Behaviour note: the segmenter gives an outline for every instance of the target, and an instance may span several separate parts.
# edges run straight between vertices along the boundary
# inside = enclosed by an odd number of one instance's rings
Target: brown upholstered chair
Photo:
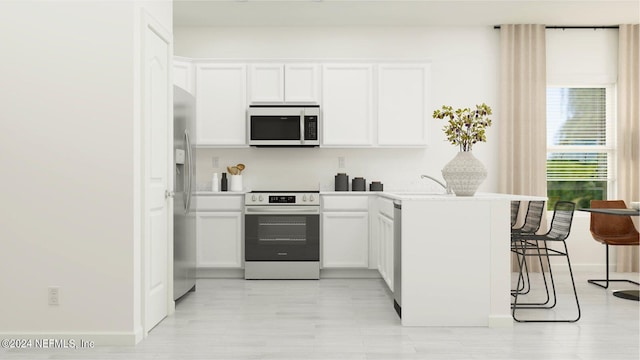
[[[590,230],[592,235],[595,240],[604,244],[606,248],[606,279],[590,279],[588,282],[606,289],[610,282],[626,282],[640,285],[638,282],[622,279],[609,279],[609,245],[616,246],[628,246],[633,245],[638,246],[640,243],[640,236],[629,216],[624,216],[595,213],[591,213],[590,226]],[[591,200],[591,208],[627,208],[626,203],[622,200]]]

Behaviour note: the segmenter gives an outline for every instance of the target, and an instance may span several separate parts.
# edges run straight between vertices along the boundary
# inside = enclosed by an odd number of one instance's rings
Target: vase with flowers
[[[459,152],[442,170],[443,177],[456,196],[473,196],[477,189],[487,176],[487,171],[483,164],[472,154],[472,146],[479,142],[487,142],[485,129],[493,124],[489,116],[493,114],[491,108],[484,103],[475,107],[475,109],[467,108],[459,108],[455,110],[450,106],[444,106],[440,109],[434,111],[433,118],[438,119],[447,119],[448,123],[444,126],[443,130],[449,142],[459,147]]]

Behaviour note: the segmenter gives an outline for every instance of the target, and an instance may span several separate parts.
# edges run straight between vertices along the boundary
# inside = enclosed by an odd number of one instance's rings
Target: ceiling
[[[179,27],[202,26],[431,26],[465,25],[472,26],[483,26],[510,23],[534,23],[550,25],[588,26],[595,25],[601,26],[640,22],[640,0],[634,0],[466,0],[272,0],[174,0],[174,26]]]

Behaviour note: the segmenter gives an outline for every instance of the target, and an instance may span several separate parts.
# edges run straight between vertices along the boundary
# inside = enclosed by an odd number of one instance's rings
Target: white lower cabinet
[[[368,212],[325,212],[322,217],[323,225],[323,233],[322,264],[324,268],[368,268],[368,245],[369,239],[368,235],[369,219]]]
[[[368,209],[369,195],[322,195],[322,232],[321,263],[323,268],[357,268],[366,269],[369,264],[369,214]]]
[[[242,196],[206,196],[204,201],[197,200],[196,224],[197,238],[197,268],[243,268],[243,229]]]
[[[387,199],[379,198],[377,201],[376,213],[375,213],[377,229],[377,246],[378,254],[377,262],[379,273],[384,280],[391,291],[393,291],[394,271],[394,231],[393,208],[393,201]]]

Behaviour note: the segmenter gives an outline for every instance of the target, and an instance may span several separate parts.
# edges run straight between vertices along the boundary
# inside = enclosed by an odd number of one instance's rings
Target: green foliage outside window
[[[561,200],[564,201],[571,201],[576,203],[576,208],[590,208],[590,200],[603,200],[607,198],[607,181],[547,181],[547,191],[548,201],[547,205],[548,210],[553,210],[556,202]]]

